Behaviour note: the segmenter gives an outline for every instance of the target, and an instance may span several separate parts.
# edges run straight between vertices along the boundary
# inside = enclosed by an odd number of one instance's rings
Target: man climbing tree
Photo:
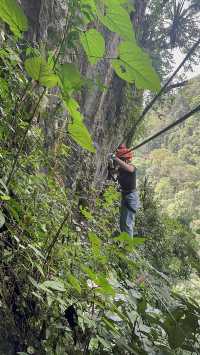
[[[111,156],[115,163],[114,165],[118,167],[117,171],[118,179],[119,184],[122,195],[121,201],[120,216],[120,228],[121,232],[127,232],[132,238],[134,234],[135,216],[137,210],[140,206],[139,198],[138,194],[136,190],[136,167],[131,163],[133,158],[133,152],[128,149],[123,143],[118,148],[115,155]]]

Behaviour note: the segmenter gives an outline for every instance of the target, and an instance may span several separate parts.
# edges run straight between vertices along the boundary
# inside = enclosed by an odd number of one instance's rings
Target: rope
[[[200,37],[191,48],[183,60],[173,73],[158,93],[150,102],[145,108],[134,125],[125,137],[121,143],[128,140],[129,138],[134,136],[135,131],[138,125],[142,120],[147,113],[162,94],[163,93],[164,93],[168,85],[180,70],[187,60],[189,59],[200,43]],[[116,150],[118,148],[115,148],[115,152]]]
[[[149,142],[166,132],[172,128],[183,122],[189,118],[196,113],[200,111],[200,105],[199,105],[191,111],[186,114],[176,121],[166,127],[155,134],[151,136],[145,140],[143,141],[139,144],[135,146],[130,148],[129,151],[135,150],[139,148]]]

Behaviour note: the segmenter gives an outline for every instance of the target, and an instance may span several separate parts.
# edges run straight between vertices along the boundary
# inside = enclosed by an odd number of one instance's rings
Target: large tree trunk
[[[121,141],[133,124],[135,120],[142,103],[143,92],[136,89],[134,85],[129,85],[115,75],[109,60],[104,60],[94,66],[89,65],[85,57],[81,55],[81,59],[77,60],[83,74],[91,78],[98,76],[107,89],[103,91],[97,87],[92,91],[85,89],[82,92],[80,99],[81,109],[84,114],[86,123],[93,137],[97,150],[95,156],[86,158],[86,164],[77,163],[78,158],[81,153],[81,149],[76,150],[73,156],[69,162],[73,167],[70,172],[66,172],[66,181],[75,181],[79,178],[80,182],[86,176],[87,183],[99,186],[104,182],[106,175],[108,153],[113,151]],[[62,0],[21,0],[21,3],[28,17],[30,24],[30,29],[26,37],[31,41],[45,42],[52,48],[56,41],[55,41],[62,33],[67,13],[67,9],[66,2]],[[141,33],[140,27],[144,19],[144,14],[147,0],[139,1],[134,2],[136,9],[132,18],[133,24],[138,33]],[[104,30],[104,35],[106,39],[107,52],[106,56],[111,58],[116,56],[116,48],[119,41],[119,36]],[[49,128],[45,130],[51,133],[48,139],[54,138],[55,119],[53,124],[49,121]],[[85,152],[82,156],[86,156]]]
[[[65,0],[19,0],[24,10],[29,22],[29,30],[27,34],[26,33],[26,38],[31,42],[35,42],[40,43],[41,41],[44,43],[48,42],[48,45],[52,45],[52,41],[55,45],[57,43],[56,41],[59,35],[62,31],[65,25],[65,21],[64,20],[67,15],[67,5]]]

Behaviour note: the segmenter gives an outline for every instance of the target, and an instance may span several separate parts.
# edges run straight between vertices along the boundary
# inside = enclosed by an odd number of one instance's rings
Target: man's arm
[[[128,164],[117,157],[115,157],[115,160],[120,167],[127,171],[131,173],[132,172],[135,170],[135,166],[134,166],[130,164]]]

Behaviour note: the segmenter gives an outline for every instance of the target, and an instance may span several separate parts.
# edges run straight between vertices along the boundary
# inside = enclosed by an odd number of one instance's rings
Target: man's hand
[[[116,158],[115,154],[111,153],[108,155],[108,160],[112,160],[112,161],[116,159]]]
[[[115,154],[112,153],[108,155],[108,165],[109,169],[114,170],[115,170],[116,166],[115,161],[116,161],[116,157]]]

